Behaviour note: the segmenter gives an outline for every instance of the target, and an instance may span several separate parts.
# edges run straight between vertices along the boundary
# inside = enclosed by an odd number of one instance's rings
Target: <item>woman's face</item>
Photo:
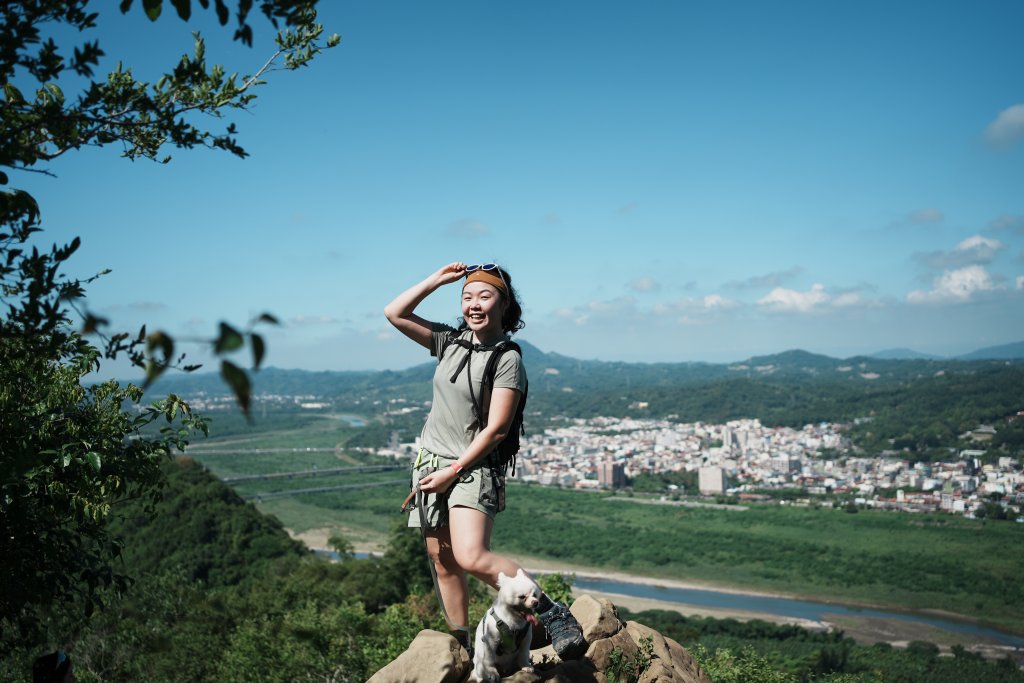
[[[481,341],[498,336],[502,333],[502,317],[507,306],[504,298],[496,288],[484,282],[476,281],[464,285],[462,296],[462,315],[468,326]]]

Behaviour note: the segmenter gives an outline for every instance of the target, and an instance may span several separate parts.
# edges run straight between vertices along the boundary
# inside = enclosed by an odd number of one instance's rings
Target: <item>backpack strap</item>
[[[475,416],[481,429],[487,426],[487,418],[482,409],[483,398],[489,387],[492,392],[499,360],[506,351],[514,350],[522,356],[522,349],[515,341],[503,340],[492,346],[485,346],[473,343],[454,334],[449,334],[442,345],[441,356],[452,343],[466,349],[466,353],[449,381],[454,384],[462,370],[466,369],[467,382]],[[481,393],[479,400],[474,390],[471,375],[471,365],[470,360],[474,351],[487,351],[491,352],[486,362],[481,383]],[[528,391],[528,381],[517,407],[517,412],[513,419],[513,425],[518,420],[520,435],[526,434],[522,418]],[[511,473],[515,476],[516,458],[514,454],[511,459]],[[488,456],[493,461],[496,451]]]

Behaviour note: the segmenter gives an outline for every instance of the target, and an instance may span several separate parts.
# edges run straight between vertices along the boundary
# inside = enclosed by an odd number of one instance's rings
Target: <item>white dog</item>
[[[532,628],[525,615],[538,605],[541,591],[535,582],[520,569],[514,577],[508,577],[503,572],[499,574],[497,595],[491,607],[479,623],[476,629],[473,680],[483,683],[495,683],[503,677],[518,670],[533,671],[530,656],[530,646],[532,638]]]

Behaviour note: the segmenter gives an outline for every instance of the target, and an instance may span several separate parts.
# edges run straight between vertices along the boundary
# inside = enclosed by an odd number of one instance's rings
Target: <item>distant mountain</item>
[[[920,352],[907,348],[895,348],[887,349],[868,355],[872,358],[887,360],[938,360],[943,357]]]
[[[530,397],[553,396],[572,396],[577,403],[584,396],[611,394],[624,398],[635,392],[688,389],[718,383],[747,381],[795,384],[847,381],[877,383],[905,382],[948,372],[974,372],[976,365],[989,365],[995,360],[1024,360],[1024,342],[979,350],[954,359],[936,357],[906,349],[892,349],[875,354],[842,359],[795,349],[775,354],[752,357],[744,361],[718,364],[702,362],[650,363],[586,360],[543,351],[527,341],[518,338],[530,376]],[[400,395],[416,401],[430,398],[430,382],[436,363],[432,360],[401,370],[365,371],[312,371],[265,368],[253,376],[255,391],[259,394],[336,396],[359,395],[368,400],[383,400]],[[217,373],[189,374],[167,373],[150,389],[153,394],[164,393],[226,395],[229,391]]]
[[[971,361],[972,360],[1001,360],[1024,359],[1024,341],[982,348],[967,354],[965,354],[955,357],[959,360]]]
[[[757,366],[774,365],[792,367],[823,369],[831,369],[842,361],[825,355],[814,353],[799,349],[794,349],[771,355],[751,357],[746,363]]]

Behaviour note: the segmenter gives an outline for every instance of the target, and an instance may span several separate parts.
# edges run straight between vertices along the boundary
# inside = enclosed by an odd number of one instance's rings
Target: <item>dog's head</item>
[[[509,577],[503,573],[499,573],[498,582],[498,599],[510,607],[520,612],[526,612],[534,609],[539,603],[541,591],[537,584],[519,568],[515,576]]]

